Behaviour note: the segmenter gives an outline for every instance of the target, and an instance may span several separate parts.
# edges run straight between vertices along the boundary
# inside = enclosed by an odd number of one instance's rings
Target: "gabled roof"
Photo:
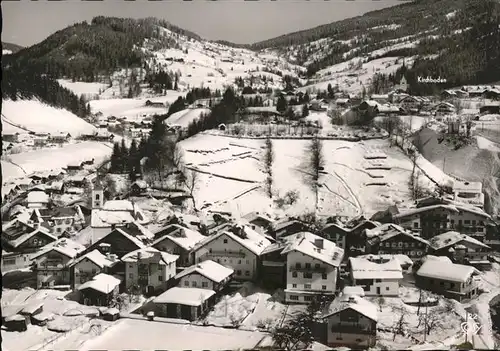
[[[28,193],[27,198],[27,202],[30,203],[48,203],[49,201],[49,195],[42,191],[32,191]]]
[[[148,259],[152,257],[157,256],[159,260],[159,263],[170,264],[176,261],[180,257],[177,255],[175,255],[155,249],[154,247],[145,247],[147,248],[142,248],[131,252],[123,256],[121,260],[124,262],[136,262],[141,259]]]
[[[323,318],[329,317],[347,309],[351,309],[376,322],[378,318],[377,306],[369,301],[362,298],[362,297],[355,295],[348,295],[342,294],[338,297],[327,307],[323,313]]]
[[[393,258],[386,261],[382,263],[378,263],[369,259],[366,257],[350,257],[349,261],[353,278],[357,280],[360,279],[403,279],[401,264],[397,259]]]
[[[339,267],[344,255],[344,250],[336,246],[336,244],[317,235],[307,232],[303,232],[294,234],[288,237],[288,242],[281,254],[286,254],[293,251],[296,251],[335,267]]]
[[[111,267],[119,261],[114,261],[110,260],[107,256],[103,255],[99,250],[96,249],[83,255],[75,259],[67,265],[70,267],[73,266],[77,264],[85,259],[87,259],[94,263],[101,268],[107,267]]]
[[[408,237],[416,241],[418,241],[426,245],[429,245],[429,242],[426,240],[409,232],[400,226],[391,223],[387,223],[373,229],[367,229],[365,232],[369,242],[377,242],[375,241],[383,242],[392,238],[398,235],[403,235]]]
[[[96,275],[92,280],[88,281],[81,285],[76,289],[81,290],[90,289],[106,294],[108,294],[116,288],[121,282],[121,280],[113,276],[103,273],[99,273],[101,274]]]
[[[28,233],[22,235],[14,240],[10,241],[9,243],[12,247],[16,248],[18,247],[25,242],[36,235],[41,234],[55,241],[57,240],[57,237],[56,237],[49,233],[49,231],[42,227],[40,227]]]
[[[189,251],[195,247],[199,243],[207,238],[198,232],[184,227],[176,224],[173,224],[166,227],[171,228],[176,228],[167,234],[162,236],[153,242],[153,246],[167,239],[173,242],[182,248]]]
[[[226,267],[218,263],[211,260],[206,260],[202,262],[197,264],[196,264],[184,269],[184,270],[176,275],[174,279],[179,279],[193,273],[199,274],[207,278],[216,283],[219,283],[229,277],[234,273],[234,270]]]
[[[197,306],[201,305],[204,301],[215,295],[215,291],[207,289],[197,288],[187,288],[173,287],[160,295],[153,300],[154,303],[167,303],[184,305],[191,306]]]
[[[35,259],[46,254],[51,251],[55,251],[71,259],[75,257],[79,253],[81,252],[86,248],[82,245],[72,240],[65,238],[61,238],[56,241],[52,243],[45,246],[41,251],[31,257]]]
[[[434,260],[426,260],[419,269],[416,274],[422,277],[431,278],[450,281],[459,282],[463,283],[467,281],[472,274],[479,273],[478,270],[471,266],[464,265]]]
[[[485,248],[490,249],[490,247],[476,239],[464,234],[459,233],[454,231],[450,231],[436,236],[430,239],[430,246],[435,250],[439,250],[463,242],[467,242],[472,244],[478,246]]]

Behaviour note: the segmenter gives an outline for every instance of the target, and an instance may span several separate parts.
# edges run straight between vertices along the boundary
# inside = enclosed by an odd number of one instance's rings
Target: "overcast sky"
[[[237,43],[252,43],[295,31],[309,28],[347,18],[357,16],[370,11],[394,5],[402,2],[397,0],[358,0],[346,2],[346,0],[280,0],[273,2],[269,0],[261,0],[257,2],[245,2],[241,0],[220,0],[216,1],[196,0],[187,3],[180,0],[168,0],[153,2],[142,0],[131,1],[119,0],[104,0],[100,2],[87,2],[80,0],[67,0],[59,2],[51,2],[44,0],[36,2],[24,0],[15,2],[1,1],[3,22],[2,41],[28,46],[40,42],[52,33],[76,22],[89,21],[94,17],[99,15],[108,16],[140,18],[152,16],[165,19],[173,24],[196,33],[204,38],[212,40],[226,40]]]

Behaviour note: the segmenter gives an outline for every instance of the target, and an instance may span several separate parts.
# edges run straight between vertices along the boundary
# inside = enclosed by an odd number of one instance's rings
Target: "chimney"
[[[112,224],[111,226],[111,230],[115,230],[116,228],[116,224]]]
[[[353,296],[349,296],[348,298],[348,302],[351,303],[355,303],[357,302],[355,297]]]
[[[255,227],[257,226],[253,225],[251,226],[252,230],[255,230],[257,228]]]
[[[143,253],[139,252],[137,254],[137,258],[139,261],[142,257],[142,254]]]
[[[117,258],[117,255],[115,254],[108,254],[108,259],[113,262],[115,262]]]
[[[322,249],[324,248],[324,239],[320,238],[321,239],[315,239],[314,243],[317,248]]]

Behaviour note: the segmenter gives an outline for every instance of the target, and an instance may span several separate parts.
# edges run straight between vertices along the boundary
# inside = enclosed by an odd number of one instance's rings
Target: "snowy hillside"
[[[202,108],[198,108],[196,109],[187,109],[177,112],[173,114],[165,120],[165,123],[170,126],[179,126],[183,128],[187,128],[190,123],[197,119],[203,114],[208,114],[210,111],[210,109]]]
[[[69,133],[74,137],[82,134],[94,132],[95,127],[67,110],[56,108],[45,104],[35,99],[30,100],[16,100],[18,101],[6,100],[2,101],[2,117],[3,134],[9,134],[18,132],[23,133],[29,132],[57,134],[58,133]]]

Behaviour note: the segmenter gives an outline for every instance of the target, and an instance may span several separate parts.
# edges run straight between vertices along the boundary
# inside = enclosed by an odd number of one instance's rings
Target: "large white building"
[[[308,232],[301,232],[287,237],[288,243],[281,253],[286,256],[286,283],[285,298],[286,302],[295,303],[310,303],[315,295],[324,294],[334,294],[336,290],[338,269],[344,255],[344,250],[336,246],[335,243]]]
[[[373,256],[366,256],[364,257],[353,257],[349,258],[349,262],[351,271],[351,280],[353,286],[362,286],[366,296],[399,296],[399,283],[403,277],[401,263],[395,258],[389,258]]]
[[[257,279],[260,256],[266,247],[272,244],[267,238],[253,230],[248,226],[242,225],[238,225],[228,230],[222,231],[205,239],[193,250],[194,262],[199,263],[209,259],[231,268],[235,271],[234,278],[242,280],[252,280]]]

